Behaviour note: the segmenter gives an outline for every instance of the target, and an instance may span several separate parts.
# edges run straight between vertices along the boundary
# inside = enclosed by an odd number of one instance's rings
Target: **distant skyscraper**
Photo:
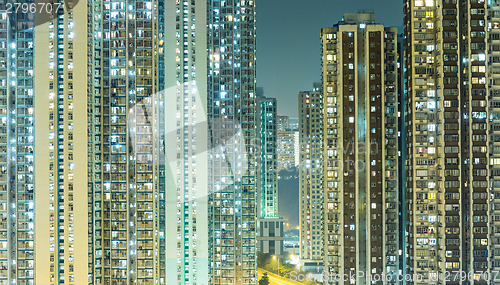
[[[299,141],[300,148],[299,183],[300,197],[299,195],[300,253],[301,263],[305,268],[315,266],[320,267],[323,262],[323,151],[323,100],[321,92],[318,90],[309,92],[300,92],[298,97],[299,101]]]
[[[257,180],[260,202],[259,200],[259,218],[274,217],[278,217],[278,193],[277,189],[278,185],[277,180],[277,152],[276,148],[277,144],[277,134],[276,130],[277,124],[277,106],[275,98],[263,98],[257,100],[258,115],[257,122],[259,140],[258,142],[259,158],[257,159],[259,171],[259,177]]]
[[[299,128],[299,119],[297,118],[289,118],[289,122],[288,127],[290,130],[297,131]]]
[[[277,116],[277,135],[278,139],[277,142],[278,164],[278,172],[285,170],[289,170],[293,168],[298,166],[299,162],[298,151],[298,127],[293,129],[290,128],[290,118],[287,116]]]
[[[258,248],[261,252],[270,254],[281,255],[283,251],[283,219],[279,217],[278,208],[278,183],[277,160],[277,103],[275,98],[259,98],[257,101],[257,122],[259,142],[256,144],[259,156],[257,160],[258,170],[257,186],[258,194],[258,215],[259,223]]]
[[[280,115],[281,116],[277,116],[277,131],[279,132],[283,132],[289,129],[289,118],[288,116],[284,116]]]
[[[406,142],[408,146],[406,166],[408,209],[408,274],[425,274],[436,279],[438,273],[441,281],[429,281],[425,284],[443,284],[444,280],[460,280],[460,272],[498,271],[500,267],[500,203],[500,138],[498,134],[500,113],[498,109],[500,105],[499,68],[500,35],[499,31],[500,9],[498,1],[428,0],[406,1],[405,10],[406,66],[406,112]],[[500,277],[480,275],[474,275],[475,281],[468,279],[464,282],[452,281],[446,284],[499,284]],[[444,275],[444,270],[451,274]]]
[[[397,74],[397,29],[375,24],[374,15],[369,13],[345,14],[344,19],[332,28],[324,28],[321,33],[322,49],[322,85],[324,116],[324,235],[324,257],[325,271],[347,275],[359,271],[374,274],[397,274],[399,269],[398,182],[398,169]],[[363,279],[355,284],[368,284],[372,281]]]
[[[278,173],[284,170],[291,170],[298,166],[298,162],[296,158],[296,147],[297,145],[296,140],[298,136],[298,131],[293,131],[289,129],[284,130],[286,131],[279,131],[277,135],[278,137],[277,149],[278,155]]]
[[[208,98],[209,141],[212,147],[209,155],[209,165],[210,223],[210,271],[212,284],[255,284],[257,279],[256,250],[256,150],[255,146],[256,134],[255,124],[256,70],[256,50],[255,1],[224,1],[212,0],[207,2],[208,50],[209,59]]]

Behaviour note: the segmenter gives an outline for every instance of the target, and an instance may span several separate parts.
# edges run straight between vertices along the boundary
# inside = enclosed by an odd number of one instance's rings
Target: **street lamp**
[[[277,260],[278,268],[278,276],[280,276],[279,263],[279,257],[278,257],[275,255],[273,255],[273,259],[276,260]]]

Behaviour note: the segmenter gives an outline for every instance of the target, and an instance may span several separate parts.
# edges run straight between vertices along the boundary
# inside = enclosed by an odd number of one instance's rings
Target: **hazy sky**
[[[298,92],[312,89],[313,82],[320,82],[321,71],[320,58],[320,31],[322,27],[329,27],[341,20],[344,13],[354,13],[360,10],[367,10],[375,12],[376,22],[389,26],[402,26],[403,16],[403,0],[257,0],[257,86],[264,87],[265,96],[278,98],[278,110],[280,114],[296,117],[297,113]]]

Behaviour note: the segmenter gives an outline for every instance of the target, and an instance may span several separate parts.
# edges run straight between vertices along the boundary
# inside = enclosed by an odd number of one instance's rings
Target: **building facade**
[[[257,181],[259,202],[259,218],[278,217],[278,194],[277,151],[277,103],[275,98],[262,98],[257,101],[258,112],[257,123],[259,138],[258,148],[259,157],[257,161],[259,178]]]
[[[407,157],[408,241],[408,272],[414,274],[425,274],[431,280],[414,284],[441,284],[448,275],[447,284],[496,284],[500,280],[475,273],[487,270],[496,270],[500,264],[498,244],[499,228],[498,203],[500,183],[496,182],[499,171],[497,123],[498,119],[498,66],[499,34],[498,29],[499,9],[497,1],[435,1],[405,1],[406,68],[407,110],[406,125]],[[468,278],[463,282],[457,281],[457,273],[452,271],[472,272],[474,278]]]
[[[308,267],[315,265],[320,267],[323,262],[323,168],[323,99],[322,94],[319,90],[308,92],[300,92],[298,97],[299,103],[299,142],[300,148],[299,183],[300,198],[299,203],[299,228],[300,252],[301,266]]]
[[[258,215],[258,251],[280,256],[283,252],[283,219],[279,217],[278,206],[278,183],[277,160],[277,131],[278,125],[277,106],[277,102],[275,98],[257,98],[257,122],[259,142],[256,146],[258,150],[257,168],[258,177],[257,181]]]
[[[289,117],[287,116],[280,115],[278,116],[277,117],[277,131],[280,132],[287,131],[285,130],[289,129]]]
[[[207,106],[207,78],[208,58],[206,50],[207,44],[207,1],[165,1],[165,85],[163,95],[166,100],[164,106],[165,129],[166,195],[165,201],[166,277],[169,284],[209,284],[209,263],[208,192],[208,133]]]
[[[256,280],[256,239],[255,90],[255,2],[199,1],[137,1],[129,2],[83,1],[67,2],[63,11],[35,25],[27,15],[0,12],[0,146],[4,150],[0,156],[0,284],[254,284]]]
[[[35,145],[34,138],[34,83],[32,77],[34,73],[34,31],[34,22],[17,15],[0,12],[0,150],[0,215],[1,219],[0,234],[0,283],[5,284],[12,282],[22,284],[34,284],[35,259],[34,250],[35,237],[34,232],[34,199],[34,149]]]
[[[255,146],[256,134],[255,124],[256,74],[256,52],[255,1],[248,0],[240,1],[225,1],[213,0],[207,2],[208,54],[208,101],[209,143],[211,147],[209,155],[209,201],[211,206],[209,215],[210,277],[211,284],[254,284],[257,279],[256,251],[257,193],[256,185],[257,171],[255,163],[257,150]]]
[[[278,139],[277,142],[278,164],[278,173],[282,171],[292,171],[298,166],[299,162],[297,155],[298,151],[298,130],[292,130],[288,128],[277,132]]]
[[[331,28],[323,28],[321,34],[322,60],[322,83],[324,118],[324,225],[324,265],[326,271],[335,274],[348,274],[360,271],[375,274],[397,274],[399,267],[398,193],[397,86],[397,29],[385,27],[375,23],[374,15],[370,13],[346,14],[343,20]],[[368,284],[372,280],[358,279],[355,284]],[[378,281],[373,284],[392,283],[387,281]]]
[[[85,18],[74,24],[87,27],[88,41],[88,121],[89,167],[88,196],[89,238],[88,242],[89,254],[89,283],[94,284],[145,284],[154,283],[165,284],[165,265],[165,171],[161,168],[165,165],[164,146],[163,111],[165,99],[160,92],[164,87],[164,40],[159,36],[164,34],[164,3],[159,1],[136,1],[127,5],[122,2],[88,1],[88,24]],[[77,7],[86,5],[81,2]]]

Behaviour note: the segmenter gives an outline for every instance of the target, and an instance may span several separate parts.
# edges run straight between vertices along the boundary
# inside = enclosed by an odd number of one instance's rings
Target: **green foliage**
[[[264,273],[262,277],[259,281],[259,285],[269,285],[269,278],[267,274],[268,273]]]

